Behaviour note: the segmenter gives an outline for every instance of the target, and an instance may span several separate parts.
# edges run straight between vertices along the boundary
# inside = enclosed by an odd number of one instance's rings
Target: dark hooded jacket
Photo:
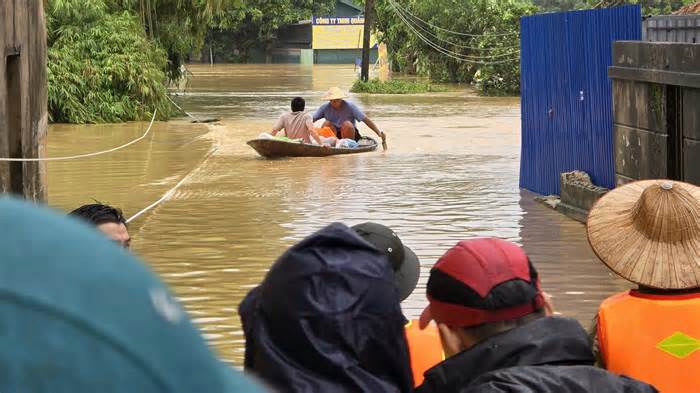
[[[536,393],[588,393],[592,392],[609,393],[652,393],[657,391],[652,386],[624,376],[619,376],[593,366],[594,360],[586,332],[576,320],[552,317],[536,320],[504,333],[488,338],[471,348],[444,361],[426,372],[424,383],[417,389],[417,393],[450,392],[475,393]]]
[[[239,310],[246,339],[245,368],[278,390],[293,392],[408,392],[413,390],[412,376],[404,333],[404,319],[400,309],[398,292],[393,280],[393,275],[385,256],[345,225],[333,224],[312,235],[290,249],[277,260],[260,286],[251,291],[240,305]]]

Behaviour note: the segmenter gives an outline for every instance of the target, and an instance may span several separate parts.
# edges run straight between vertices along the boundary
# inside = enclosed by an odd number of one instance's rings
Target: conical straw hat
[[[326,101],[337,99],[342,99],[347,98],[347,96],[343,90],[338,87],[331,87],[323,98],[323,100],[328,100]]]
[[[627,280],[648,287],[664,289],[686,289],[700,287],[700,188],[683,182],[664,180],[646,180],[628,184],[611,191],[599,200],[589,214],[587,228],[590,245],[599,258],[613,271]]]

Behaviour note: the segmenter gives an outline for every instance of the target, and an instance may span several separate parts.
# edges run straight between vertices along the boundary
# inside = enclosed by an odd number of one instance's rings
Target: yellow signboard
[[[364,17],[316,17],[313,19],[312,34],[312,49],[361,49],[364,26]],[[370,38],[370,46],[373,47],[378,43],[374,34]]]

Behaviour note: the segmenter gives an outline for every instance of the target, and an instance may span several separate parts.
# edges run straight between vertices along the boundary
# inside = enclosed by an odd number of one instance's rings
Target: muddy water
[[[352,224],[374,219],[392,227],[422,260],[422,276],[417,290],[402,304],[407,317],[417,317],[425,303],[424,288],[430,266],[445,250],[459,240],[479,236],[498,236],[522,243],[540,271],[544,288],[552,294],[558,311],[588,324],[602,298],[628,285],[613,276],[595,259],[586,242],[583,226],[531,201],[534,195],[519,190],[519,100],[508,98],[479,98],[462,89],[453,92],[428,95],[353,97],[388,135],[389,151],[341,157],[262,160],[244,142],[268,128],[296,94],[306,97],[308,110],[320,104],[323,91],[334,84],[347,89],[355,76],[351,66],[206,66],[192,67],[193,80],[178,101],[196,116],[219,116],[225,120],[213,125],[192,125],[183,120],[156,124],[151,137],[119,153],[75,162],[53,162],[49,164],[49,203],[64,210],[95,199],[121,206],[129,216],[153,202],[182,179],[187,178],[169,200],[139,218],[131,225],[134,251],[143,257],[173,288],[222,357],[241,365],[244,345],[235,308],[246,292],[261,280],[271,263],[285,248],[329,222],[340,221]],[[103,126],[52,126],[49,141],[49,155],[71,154],[118,145],[141,134],[145,123]]]

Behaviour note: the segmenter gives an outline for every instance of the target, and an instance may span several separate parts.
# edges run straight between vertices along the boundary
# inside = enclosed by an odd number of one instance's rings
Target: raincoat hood
[[[383,254],[345,225],[336,223],[323,228],[291,248],[276,261],[260,286],[252,290],[240,305],[239,310],[246,339],[245,368],[281,391],[308,392],[411,392],[413,384],[404,332],[404,319],[400,309],[398,293],[389,264]]]

